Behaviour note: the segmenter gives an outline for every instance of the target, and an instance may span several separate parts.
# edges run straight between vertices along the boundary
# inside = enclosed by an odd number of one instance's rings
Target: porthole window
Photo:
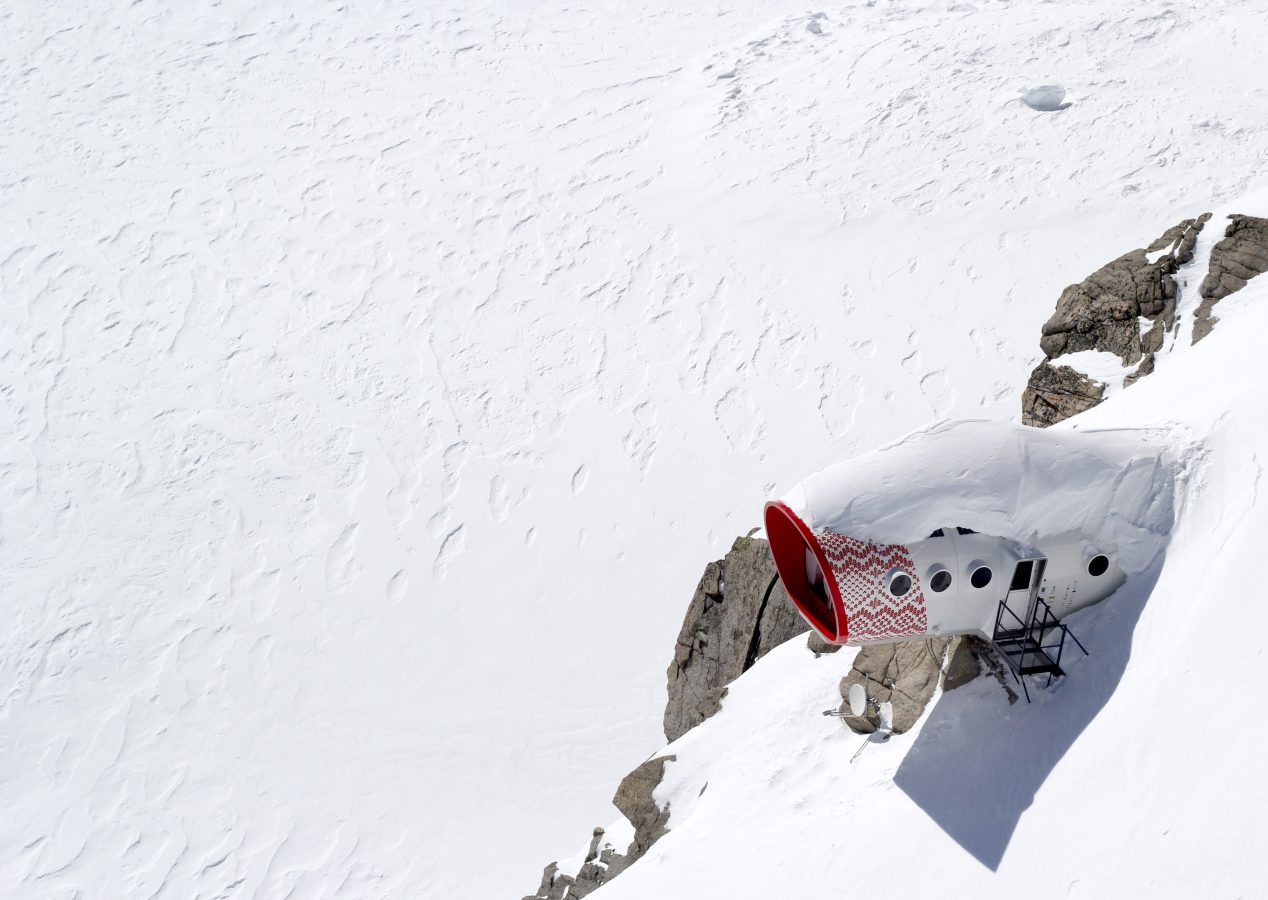
[[[1104,574],[1108,570],[1109,564],[1108,558],[1104,555],[1097,555],[1091,559],[1088,565],[1088,573],[1094,577],[1098,577]]]
[[[910,576],[902,572],[897,572],[891,578],[889,584],[889,590],[892,595],[897,596],[903,596],[911,589],[912,583]]]
[[[973,587],[977,589],[985,588],[991,581],[993,573],[989,567],[985,566],[980,566],[972,571],[970,578],[970,582]]]
[[[932,591],[939,593],[946,591],[950,586],[952,582],[952,575],[947,569],[940,569],[933,574],[930,578],[929,584]]]

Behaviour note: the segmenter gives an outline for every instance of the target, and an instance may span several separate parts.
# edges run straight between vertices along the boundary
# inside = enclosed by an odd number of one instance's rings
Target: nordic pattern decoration
[[[815,535],[828,561],[844,607],[848,632],[847,643],[854,644],[863,641],[879,641],[923,635],[928,631],[926,603],[921,582],[907,548],[901,545],[880,545],[851,538],[829,530],[816,530]],[[912,578],[912,586],[905,595],[896,597],[888,591],[884,577],[899,566]]]

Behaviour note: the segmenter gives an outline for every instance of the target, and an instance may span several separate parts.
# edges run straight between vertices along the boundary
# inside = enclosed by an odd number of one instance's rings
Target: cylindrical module
[[[990,640],[1003,631],[1065,616],[1108,597],[1161,551],[1173,521],[1174,470],[1165,446],[1154,445],[1154,434],[1131,430],[1084,433],[989,422],[942,423],[882,449],[810,475],[784,497],[765,504],[765,530],[780,577],[799,612],[824,639],[832,643],[858,645],[958,634],[978,634]]]

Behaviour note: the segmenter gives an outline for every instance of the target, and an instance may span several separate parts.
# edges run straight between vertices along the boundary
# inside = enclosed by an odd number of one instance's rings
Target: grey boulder
[[[1235,214],[1230,217],[1224,238],[1213,247],[1209,268],[1200,288],[1201,301],[1194,321],[1193,344],[1208,335],[1217,320],[1212,314],[1212,309],[1218,301],[1244,287],[1250,279],[1268,270],[1268,219]]]
[[[1097,405],[1104,397],[1104,387],[1069,367],[1053,363],[1062,356],[1086,350],[1106,351],[1119,357],[1125,366],[1137,367],[1123,379],[1126,385],[1153,371],[1154,357],[1175,327],[1178,290],[1174,275],[1179,267],[1192,260],[1198,236],[1211,214],[1207,213],[1195,219],[1184,219],[1146,247],[1127,252],[1061,293],[1053,313],[1041,329],[1040,347],[1046,358],[1032,372],[1022,396],[1022,423],[1043,428]],[[1149,322],[1142,330],[1142,319]]]
[[[737,539],[724,559],[708,563],[688,607],[667,672],[668,698],[663,721],[666,737],[671,742],[719,710],[727,685],[744,672],[773,647],[808,630],[780,581],[766,540],[744,537]]]
[[[982,670],[967,638],[957,637],[937,638],[863,647],[856,656],[851,671],[840,681],[840,693],[843,699],[839,712],[846,724],[855,732],[864,734],[876,731],[880,724],[877,706],[888,701],[893,707],[892,729],[898,735],[911,729],[919,719],[942,680],[944,690],[954,689],[976,678]],[[857,683],[863,686],[870,701],[862,717],[853,715],[848,700],[849,689]]]

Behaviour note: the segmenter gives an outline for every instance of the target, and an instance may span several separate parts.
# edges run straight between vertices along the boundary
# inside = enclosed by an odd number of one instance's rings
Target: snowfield
[[[9,622],[0,639],[0,895],[27,898],[516,898],[534,889],[542,869],[614,816],[608,801],[621,775],[660,747],[666,664],[699,570],[760,521],[761,504],[817,469],[887,444],[938,419],[1014,420],[1043,324],[1063,286],[1204,210],[1267,214],[1268,88],[1262,62],[1268,10],[1254,0],[1151,4],[867,1],[814,9],[785,3],[673,4],[225,2],[212,6],[18,1],[0,11],[0,597]],[[1074,625],[1092,651],[1055,693],[1010,710],[986,682],[937,703],[921,729],[848,762],[859,741],[822,716],[848,660],[781,647],[739,681],[717,717],[680,740],[663,789],[674,804],[670,834],[601,896],[837,897],[850,888],[1019,890],[1041,871],[1058,896],[1251,895],[1266,732],[1253,717],[1264,609],[1253,593],[1260,465],[1264,286],[1254,284],[1218,305],[1215,333],[1069,427],[1180,428],[1194,473],[1163,563]],[[1041,114],[1019,102],[1021,88],[1061,83],[1069,108]]]

